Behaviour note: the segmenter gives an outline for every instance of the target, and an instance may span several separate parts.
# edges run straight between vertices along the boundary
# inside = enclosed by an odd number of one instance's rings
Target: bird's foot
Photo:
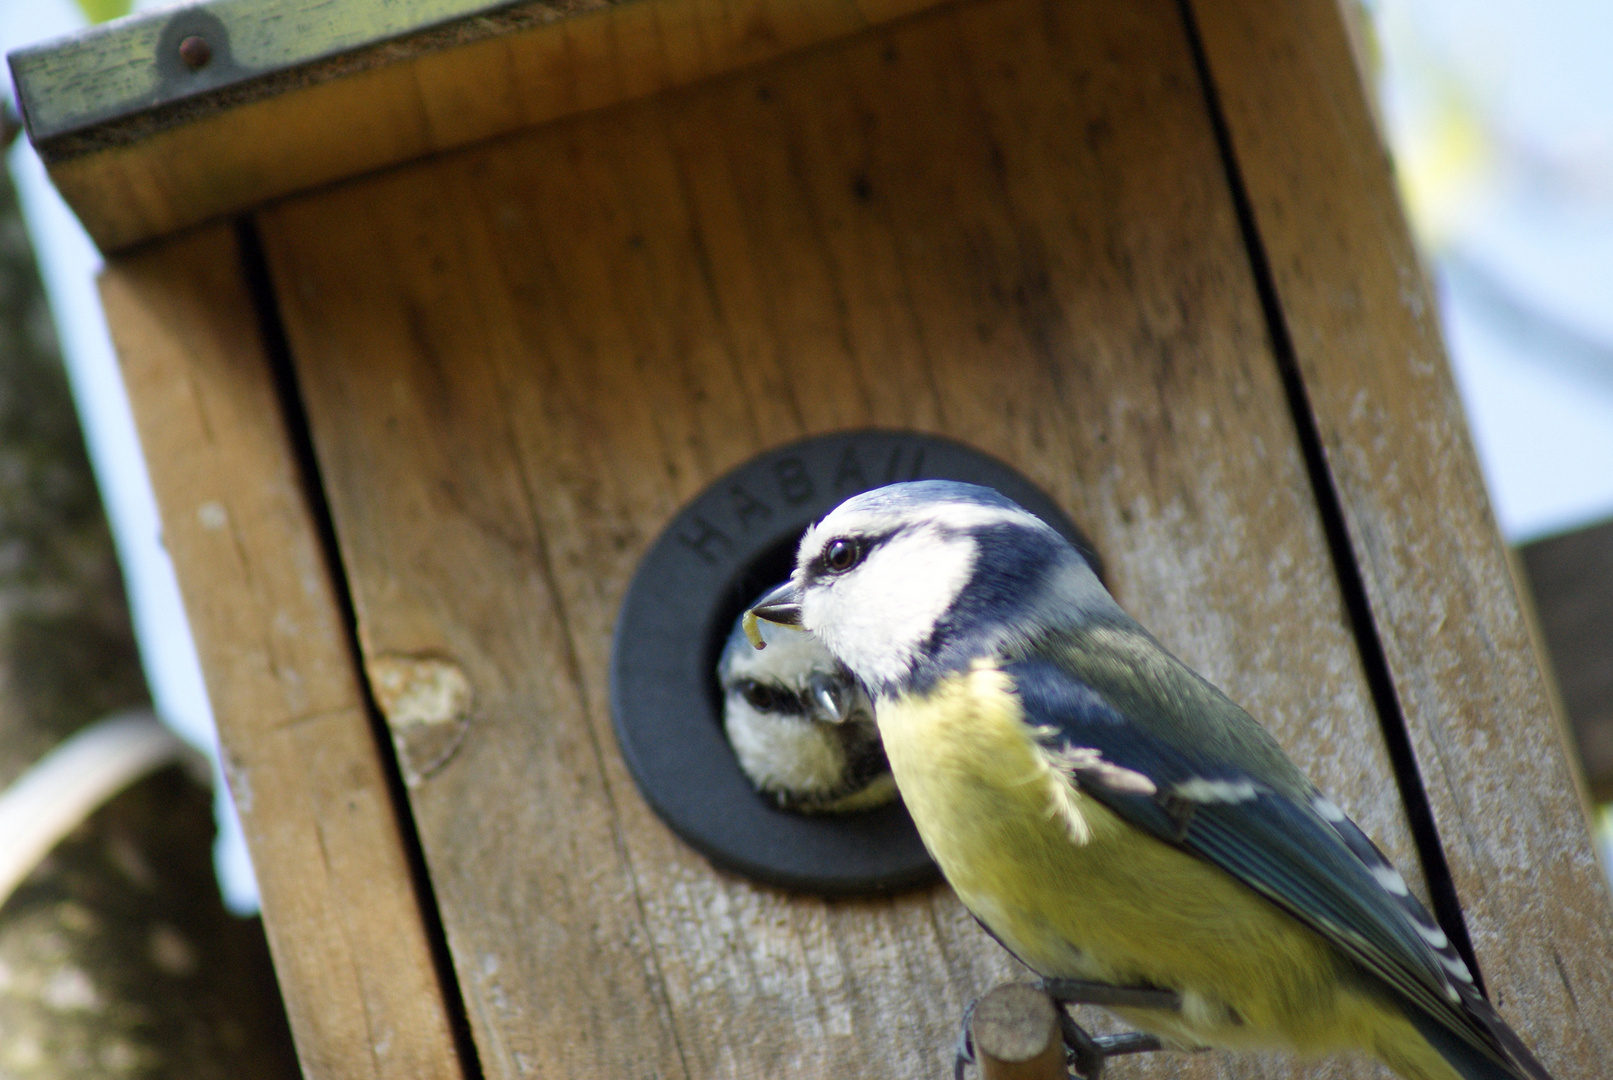
[[[1099,1036],[1091,1035],[1061,1008],[1068,1005],[1090,1005],[1158,1009],[1168,1011],[1181,1011],[1181,997],[1176,992],[1152,987],[1125,987],[1083,980],[1044,978],[1039,983],[1042,990],[1061,1006],[1060,1015],[1061,1032],[1076,1074],[1086,1080],[1100,1080],[1107,1060],[1112,1057],[1164,1049],[1158,1037],[1138,1032]]]
[[[1101,1080],[1108,1058],[1124,1055],[1156,1051],[1164,1049],[1158,1037],[1138,1032],[1099,1036],[1092,1035],[1061,1010],[1060,1015],[1061,1034],[1067,1051],[1067,1061],[1074,1070],[1074,1075],[1086,1080]]]
[[[1181,1010],[1181,997],[1177,992],[1153,987],[1128,987],[1075,979],[1043,978],[1038,981],[1039,988],[1059,1004],[1094,1005],[1109,1007],[1143,1008],[1177,1012]]]
[[[975,1011],[980,999],[976,998],[970,1001],[964,1010],[955,1048],[953,1080],[964,1080],[966,1066],[976,1062],[971,1033],[971,1025]]]
[[[1065,1006],[1082,1004],[1115,1007],[1148,1008],[1179,1012],[1182,1000],[1176,992],[1150,987],[1123,987],[1081,980],[1044,978],[1038,981],[1037,986],[1056,1003],[1062,1041],[1067,1051],[1067,1062],[1081,1080],[1101,1080],[1107,1060],[1112,1057],[1156,1051],[1164,1048],[1158,1036],[1137,1032],[1098,1036],[1087,1032],[1065,1010]],[[964,1080],[966,1066],[977,1063],[970,1027],[980,998],[969,1002],[963,1013],[954,1053],[953,1080]]]

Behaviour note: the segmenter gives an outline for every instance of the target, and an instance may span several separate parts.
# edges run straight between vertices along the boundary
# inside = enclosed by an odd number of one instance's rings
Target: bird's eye
[[[773,687],[750,680],[745,680],[739,684],[742,695],[751,707],[762,712],[780,711],[778,707],[782,696],[780,692]]]
[[[838,538],[829,543],[825,549],[824,560],[828,569],[836,573],[842,573],[850,569],[858,563],[862,556],[861,546],[854,540]]]

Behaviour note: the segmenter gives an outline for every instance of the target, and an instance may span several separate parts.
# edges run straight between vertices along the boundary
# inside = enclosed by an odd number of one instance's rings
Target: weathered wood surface
[[[1599,802],[1613,801],[1613,521],[1526,544],[1519,549],[1538,620],[1567,716],[1573,727],[1591,798]]]
[[[605,672],[612,623],[630,572],[658,528],[709,480],[761,449],[809,433],[874,424],[949,434],[1013,463],[1060,501],[1098,544],[1121,600],[1182,656],[1251,707],[1412,875],[1418,869],[1271,349],[1179,11],[1175,4],[992,0],[947,8],[712,84],[601,112],[273,207],[259,217],[358,614],[365,662],[388,673],[422,660],[465,680],[467,732],[456,753],[410,794],[484,1070],[490,1076],[935,1076],[946,1067],[961,1006],[1011,970],[944,888],[891,901],[829,903],[771,892],[716,873],[663,830],[637,794],[613,746]],[[1278,1058],[1206,1055],[1126,1063],[1134,1076],[1291,1076],[1296,1067]],[[1369,1064],[1330,1062],[1299,1070],[1308,1077],[1382,1075]]]
[[[112,251],[222,215],[249,209],[277,197],[578,112],[665,90],[861,30],[933,4],[937,0],[534,0],[277,71],[269,69],[251,81],[42,142],[53,179],[101,249]],[[329,0],[282,4],[274,23],[305,30],[328,18]],[[242,10],[241,37],[264,35],[262,14]],[[161,10],[141,17],[153,21],[186,16]]]
[[[1282,313],[1376,627],[1484,979],[1496,1001],[1559,1078],[1603,1076],[1613,1058],[1613,902],[1587,833],[1561,731],[1554,720],[1442,349],[1433,302],[1408,235],[1334,0],[1190,0]]]
[[[217,227],[167,241],[107,266],[102,293],[162,513],[165,543],[172,554],[201,656],[234,795],[260,882],[266,928],[306,1077],[459,1077],[461,1072],[398,831],[397,819],[316,529],[302,490],[233,233]]]

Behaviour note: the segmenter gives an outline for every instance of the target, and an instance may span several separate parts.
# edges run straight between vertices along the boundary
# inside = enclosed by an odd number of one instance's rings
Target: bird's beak
[[[837,724],[846,722],[851,714],[854,697],[850,689],[840,680],[820,672],[812,676],[809,687],[812,699],[823,711],[823,718],[829,722]]]
[[[801,609],[798,595],[792,582],[786,582],[765,595],[762,599],[745,613],[742,622],[746,635],[756,649],[766,648],[756,621],[763,620],[777,624],[796,627],[801,626]]]

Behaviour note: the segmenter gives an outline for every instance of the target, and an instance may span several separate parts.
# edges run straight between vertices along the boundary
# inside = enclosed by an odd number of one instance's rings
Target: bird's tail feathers
[[[1498,1014],[1486,999],[1479,997],[1468,1002],[1469,1011],[1480,1021],[1502,1051],[1516,1067],[1518,1075],[1529,1080],[1554,1080],[1545,1068],[1535,1057],[1523,1041]]]
[[[1466,1010],[1488,1034],[1494,1046],[1495,1055],[1487,1054],[1439,1021],[1412,1009],[1412,1022],[1427,1041],[1463,1080],[1554,1080],[1517,1035],[1483,997],[1474,992],[1465,1002]]]

